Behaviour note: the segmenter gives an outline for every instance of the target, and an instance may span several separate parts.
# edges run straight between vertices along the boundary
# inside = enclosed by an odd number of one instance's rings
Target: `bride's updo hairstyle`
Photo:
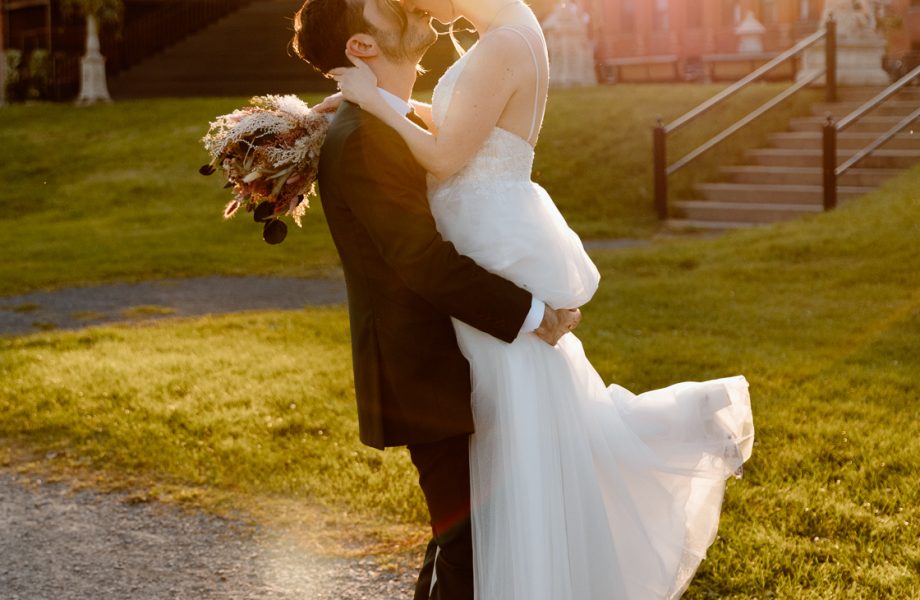
[[[290,44],[296,55],[324,74],[335,68],[352,66],[345,53],[346,45],[350,37],[358,33],[372,33],[373,28],[364,17],[364,0],[307,0],[294,17],[294,36]]]

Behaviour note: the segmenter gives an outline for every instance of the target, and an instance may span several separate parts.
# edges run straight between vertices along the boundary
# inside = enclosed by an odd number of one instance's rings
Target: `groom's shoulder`
[[[408,149],[398,134],[381,120],[352,103],[345,101],[340,106],[327,132],[327,140],[335,141],[347,146],[390,147],[387,149],[403,148]]]

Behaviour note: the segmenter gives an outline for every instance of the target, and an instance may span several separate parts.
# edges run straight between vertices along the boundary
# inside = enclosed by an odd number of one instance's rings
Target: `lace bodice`
[[[461,183],[516,181],[530,181],[534,157],[534,150],[530,143],[518,135],[502,128],[495,126],[479,150],[459,172],[444,181],[440,181],[430,176],[428,182],[430,191]],[[434,122],[440,129],[448,112],[455,87],[464,66],[477,47],[478,43],[456,61],[441,77],[434,90],[432,100],[432,115]]]

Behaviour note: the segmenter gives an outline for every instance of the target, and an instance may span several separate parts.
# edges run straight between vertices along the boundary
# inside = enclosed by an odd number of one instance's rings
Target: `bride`
[[[471,437],[470,454],[475,591],[479,600],[557,600],[675,598],[682,594],[715,537],[726,479],[751,455],[753,426],[746,380],[741,376],[702,382],[687,382],[636,395],[617,385],[605,386],[574,335],[566,335],[552,348],[531,335],[521,335],[510,345],[454,320],[460,347],[472,367],[475,434]],[[546,47],[538,21],[528,6],[517,0],[403,0],[408,11],[424,11],[445,24],[464,16],[479,31],[479,41],[455,62],[436,85],[431,106],[414,102],[415,110],[430,125],[426,131],[389,106],[377,92],[375,75],[360,59],[350,58],[356,67],[334,71],[343,95],[394,128],[429,174],[428,197],[439,231],[462,253],[556,308],[575,308],[588,302],[598,287],[600,274],[546,192],[530,179],[534,152],[546,104],[549,76]]]

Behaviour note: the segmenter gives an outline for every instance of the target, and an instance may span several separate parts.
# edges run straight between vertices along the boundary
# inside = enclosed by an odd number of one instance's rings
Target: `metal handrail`
[[[666,125],[659,119],[653,131],[653,176],[655,209],[659,219],[664,220],[668,218],[668,176],[685,166],[811,83],[825,75],[826,102],[835,102],[837,94],[836,37],[836,23],[831,15],[824,28],[814,33],[713,97]],[[667,136],[715,107],[784,62],[804,51],[823,39],[825,40],[825,67],[791,86],[671,165],[667,166]]]
[[[819,78],[824,75],[824,71],[816,71],[815,73],[791,86],[712,138],[667,168],[667,174],[671,175],[688,164],[696,158],[708,151],[735,133]]]
[[[878,138],[835,169],[835,175],[838,177],[842,175],[853,166],[877,149],[889,141],[913,122],[920,118],[920,108],[918,108]]]
[[[844,130],[867,113],[872,110],[898,92],[905,86],[918,77],[920,77],[920,65],[910,72],[868,101],[866,102],[837,123],[837,132]]]
[[[823,127],[822,138],[823,154],[822,158],[823,206],[825,211],[835,208],[837,204],[837,180],[843,174],[893,138],[909,125],[920,118],[920,106],[915,110],[869,144],[860,150],[839,166],[837,164],[837,134],[854,123],[897,93],[914,80],[920,77],[920,65],[836,123],[829,114]]]
[[[787,60],[797,55],[826,37],[828,30],[819,30],[786,51],[780,54],[737,82],[733,84],[695,108],[665,126],[666,133],[672,133],[703,114],[723,101],[732,96],[751,83],[755,81]],[[834,98],[827,101],[832,102]]]

